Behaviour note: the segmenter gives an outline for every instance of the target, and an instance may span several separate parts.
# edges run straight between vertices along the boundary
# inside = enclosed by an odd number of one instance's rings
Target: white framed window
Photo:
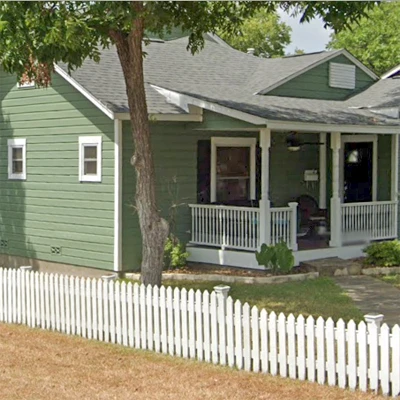
[[[19,82],[17,84],[18,89],[30,89],[35,88],[35,81],[31,80],[33,81],[24,81],[23,83]]]
[[[26,139],[19,138],[17,139],[8,139],[8,179],[22,180],[26,180]]]
[[[211,198],[211,202],[233,203],[250,200],[255,200],[256,196],[256,138],[241,138],[211,137],[211,186],[210,190]]]
[[[79,178],[80,182],[101,182],[102,176],[102,136],[88,136],[86,137],[79,137]]]

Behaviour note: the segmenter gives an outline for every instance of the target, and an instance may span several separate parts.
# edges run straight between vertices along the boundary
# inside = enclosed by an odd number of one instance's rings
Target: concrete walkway
[[[343,288],[349,295],[363,314],[383,314],[384,318],[382,322],[391,326],[396,324],[400,324],[400,290],[389,284],[378,279],[367,276],[343,276],[334,278],[337,284]]]

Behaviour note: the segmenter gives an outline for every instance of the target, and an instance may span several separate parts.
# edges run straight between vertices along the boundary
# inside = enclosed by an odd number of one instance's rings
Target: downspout
[[[114,271],[120,274],[122,271],[122,197],[122,121],[116,118],[114,121]]]

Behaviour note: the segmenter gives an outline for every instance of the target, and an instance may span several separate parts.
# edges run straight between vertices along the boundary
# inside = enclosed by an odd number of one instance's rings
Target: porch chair
[[[298,237],[309,237],[320,236],[322,230],[327,228],[327,210],[320,209],[316,200],[312,196],[308,195],[301,195],[295,200],[298,204]]]

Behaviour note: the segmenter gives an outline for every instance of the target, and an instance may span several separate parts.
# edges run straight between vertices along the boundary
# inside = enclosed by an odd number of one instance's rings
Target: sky
[[[332,31],[323,27],[323,22],[319,19],[315,19],[308,23],[300,24],[298,21],[300,17],[292,18],[280,9],[278,12],[281,17],[281,21],[287,23],[292,29],[291,37],[292,43],[286,47],[286,53],[293,53],[296,48],[304,50],[307,53],[324,50],[326,45],[329,41],[329,36]]]

